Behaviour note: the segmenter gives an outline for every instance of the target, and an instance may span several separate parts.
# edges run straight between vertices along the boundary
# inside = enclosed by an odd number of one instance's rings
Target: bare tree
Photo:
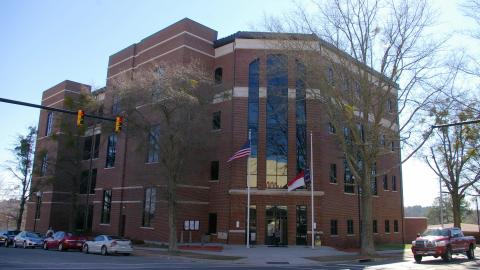
[[[14,178],[16,182],[14,185],[16,189],[20,191],[19,198],[19,207],[16,219],[16,228],[18,231],[21,227],[26,203],[31,194],[31,190],[30,189],[31,185],[33,164],[34,150],[37,132],[36,127],[30,126],[26,135],[21,135],[17,136],[17,141],[14,143],[12,151],[15,160],[8,162],[5,167],[11,174]]]
[[[375,253],[372,229],[372,181],[375,176],[385,174],[410,158],[423,144],[432,131],[428,126],[421,130],[423,119],[426,115],[426,110],[444,87],[444,83],[437,76],[435,56],[443,43],[428,36],[426,32],[431,25],[433,15],[426,1],[372,1],[368,0],[352,1],[332,0],[328,1],[312,1],[309,10],[299,2],[296,10],[282,18],[267,18],[267,26],[270,30],[287,32],[313,33],[315,37],[306,42],[291,39],[279,45],[284,49],[303,62],[307,70],[306,83],[311,95],[323,104],[330,121],[341,132],[337,132],[337,138],[353,178],[349,180],[356,183],[361,194],[361,253],[368,255]],[[394,167],[377,170],[376,163],[383,158],[390,158],[397,161]],[[402,160],[399,151],[410,149]]]
[[[158,161],[157,169],[166,177],[157,180],[159,184],[166,182],[166,190],[163,194],[166,198],[168,208],[169,250],[174,252],[177,248],[177,194],[176,189],[178,184],[187,182],[188,173],[185,169],[187,165],[190,167],[196,164],[192,160],[200,158],[198,151],[206,147],[207,138],[210,128],[207,124],[208,110],[214,96],[210,81],[210,76],[197,62],[193,61],[189,64],[181,64],[163,63],[154,69],[141,71],[134,74],[133,78],[125,77],[119,79],[113,83],[115,93],[119,95],[125,117],[125,129],[128,137],[136,137],[141,149],[148,149],[149,157]]]
[[[429,153],[425,158],[429,166],[442,181],[448,192],[451,198],[453,210],[453,219],[455,227],[460,227],[462,219],[461,210],[461,203],[465,198],[469,190],[480,183],[480,124],[470,124],[439,128],[435,130]],[[470,109],[476,107],[477,102],[471,102],[465,106],[460,106],[451,99],[447,99],[442,102],[438,102],[436,106],[432,109],[432,114],[435,115],[436,124],[440,125],[455,122],[461,122],[477,118],[477,111]]]

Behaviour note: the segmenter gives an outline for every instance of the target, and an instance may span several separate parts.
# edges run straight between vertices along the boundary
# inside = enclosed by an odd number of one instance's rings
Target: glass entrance
[[[287,206],[273,206],[267,205],[266,208],[265,222],[266,226],[266,230],[265,245],[288,245],[287,216]]]
[[[307,207],[303,205],[297,205],[296,208],[296,244],[299,245],[307,245]]]

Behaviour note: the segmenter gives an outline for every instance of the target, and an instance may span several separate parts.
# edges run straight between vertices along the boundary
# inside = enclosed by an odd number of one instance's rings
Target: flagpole
[[[311,195],[311,242],[311,246],[313,250],[315,247],[314,239],[315,233],[314,224],[315,226],[314,217],[314,181],[313,160],[313,134],[311,130],[310,133],[310,175]]]
[[[248,135],[249,142],[250,152],[249,156],[247,160],[247,224],[246,229],[247,227],[246,234],[246,248],[250,248],[250,224],[250,186],[248,176],[249,178],[248,169],[249,159],[251,155],[252,148],[251,147],[251,131],[249,128]]]

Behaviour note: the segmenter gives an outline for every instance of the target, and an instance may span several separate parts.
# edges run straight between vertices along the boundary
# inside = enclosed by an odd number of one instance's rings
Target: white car
[[[26,248],[30,247],[34,248],[37,247],[41,247],[43,244],[43,240],[36,233],[27,231],[23,231],[16,235],[13,239],[13,248],[20,247]]]
[[[132,244],[130,240],[122,238],[117,236],[104,235],[100,235],[95,237],[93,241],[86,241],[84,244],[82,249],[84,253],[100,253],[105,256],[109,254],[119,254],[130,255],[133,251]]]

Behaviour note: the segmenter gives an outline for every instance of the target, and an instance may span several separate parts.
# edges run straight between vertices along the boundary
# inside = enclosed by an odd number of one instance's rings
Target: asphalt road
[[[298,266],[279,264],[256,266],[246,265],[239,262],[221,261],[209,261],[179,257],[161,256],[105,256],[89,254],[85,254],[74,251],[63,252],[53,251],[46,251],[39,249],[25,249],[3,248],[0,248],[0,269],[74,269],[83,269],[87,270],[98,269],[113,269],[117,270],[128,269],[203,269],[207,270],[226,269],[300,269],[308,270],[323,269],[349,269],[353,270],[368,269],[412,269],[416,270],[427,269],[480,269],[480,259],[477,254],[477,260],[469,261],[466,257],[461,255],[455,256],[453,261],[447,264],[443,263],[441,259],[435,259],[431,257],[424,258],[421,264],[416,264],[411,257],[364,263],[352,262],[341,262],[331,263],[325,262],[302,266]]]

